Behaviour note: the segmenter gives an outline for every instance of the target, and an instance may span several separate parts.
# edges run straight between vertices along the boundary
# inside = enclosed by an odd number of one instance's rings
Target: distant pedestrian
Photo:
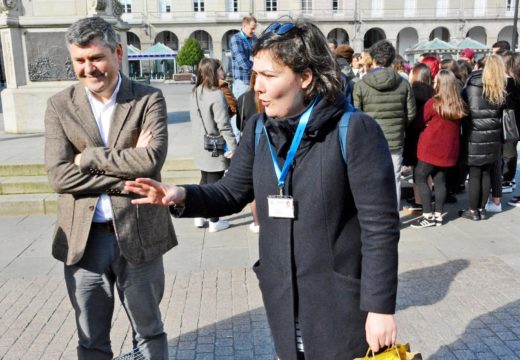
[[[506,91],[505,66],[501,58],[496,55],[492,55],[485,60],[483,70],[474,71],[468,79],[462,94],[465,101],[469,107],[469,113],[462,123],[462,139],[461,154],[464,161],[469,167],[469,189],[468,193],[469,201],[469,208],[459,212],[460,216],[473,220],[482,220],[487,219],[487,213],[485,207],[490,192],[491,182],[491,168],[500,155],[502,144],[502,123],[501,116],[506,98]]]
[[[391,152],[394,168],[397,199],[399,204],[401,189],[400,181],[404,141],[407,126],[413,121],[416,115],[416,106],[414,96],[409,82],[403,79],[391,66],[395,57],[395,49],[389,41],[383,40],[374,44],[370,49],[370,55],[374,63],[373,68],[355,85],[353,95],[354,105],[374,118],[381,127],[386,138]]]
[[[252,16],[245,16],[242,20],[242,26],[239,32],[232,36],[230,42],[231,58],[232,60],[233,92],[236,99],[247,90],[249,83],[253,61],[251,52],[256,40],[255,33],[257,22],[256,18]]]
[[[511,51],[511,46],[509,42],[505,40],[499,40],[492,45],[492,53],[494,54],[501,55],[499,54],[503,51]]]
[[[461,97],[457,79],[450,70],[441,70],[437,75],[434,85],[434,97],[427,101],[422,109],[422,118],[424,122],[424,129],[420,134],[417,151],[418,164],[415,168],[415,179],[421,198],[423,206],[423,216],[410,226],[416,228],[421,228],[433,226],[439,226],[443,224],[443,208],[447,194],[446,181],[446,174],[448,169],[457,163],[460,145],[459,141],[461,120],[465,114],[465,105]],[[433,179],[435,190],[435,206],[432,205],[432,192],[427,180],[430,175]]]

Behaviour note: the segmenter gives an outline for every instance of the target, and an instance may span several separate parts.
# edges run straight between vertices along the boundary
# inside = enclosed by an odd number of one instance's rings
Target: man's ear
[[[123,54],[122,44],[120,43],[119,42],[116,48],[116,54],[118,61],[121,65],[122,62]]]
[[[313,74],[311,69],[310,68],[306,68],[301,74],[301,86],[304,90],[308,88],[312,82],[313,78]]]

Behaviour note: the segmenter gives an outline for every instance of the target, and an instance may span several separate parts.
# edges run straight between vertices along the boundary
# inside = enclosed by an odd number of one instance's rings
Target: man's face
[[[257,25],[255,21],[251,21],[248,25],[248,23],[244,23],[242,27],[242,29],[244,33],[247,37],[252,37],[254,34]]]
[[[104,43],[98,39],[94,39],[85,46],[79,46],[75,44],[69,44],[68,48],[72,60],[72,64],[74,71],[80,82],[92,92],[94,96],[106,99],[110,98],[118,81],[118,77],[119,65],[122,60],[122,47],[119,43],[114,53],[110,48],[104,46]]]

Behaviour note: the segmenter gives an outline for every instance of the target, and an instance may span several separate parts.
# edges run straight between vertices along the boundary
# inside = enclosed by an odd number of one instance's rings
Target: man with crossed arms
[[[167,120],[166,105],[161,91],[132,81],[118,71],[123,52],[112,26],[100,17],[79,19],[67,31],[66,40],[74,71],[80,82],[49,98],[45,117],[45,162],[50,184],[58,194],[58,216],[52,249],[53,256],[64,263],[64,274],[70,300],[75,311],[79,339],[77,349],[78,359],[112,359],[110,332],[114,303],[114,285],[128,316],[133,330],[135,349],[146,359],[168,359],[167,338],[163,328],[159,306],[164,290],[164,272],[162,255],[177,243],[168,209],[151,206],[135,206],[131,204],[132,195],[123,193],[124,180],[149,176],[158,180],[167,152]]]

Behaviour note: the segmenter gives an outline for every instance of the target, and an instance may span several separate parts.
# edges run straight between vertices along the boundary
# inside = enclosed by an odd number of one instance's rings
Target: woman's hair
[[[454,74],[457,79],[462,81],[462,77],[458,63],[453,59],[443,59],[440,64],[440,69],[443,69],[451,71]]]
[[[196,83],[193,89],[194,92],[200,84],[203,88],[212,89],[218,88],[219,81],[217,71],[221,65],[219,60],[208,58],[203,58],[199,63],[197,69],[197,78]]]
[[[457,60],[457,63],[459,67],[460,80],[464,83],[466,83],[466,81],[472,71],[472,67],[467,61],[463,60]]]
[[[396,55],[394,60],[393,61],[392,66],[395,71],[400,72],[406,72],[405,63],[405,61],[403,57],[399,55]]]
[[[430,86],[431,86],[432,81],[431,80],[431,76],[429,67],[427,65],[420,63],[416,63],[418,64],[415,64],[411,72],[410,73],[409,81],[412,85],[417,82],[424,83]]]
[[[256,77],[257,77],[255,72],[252,72],[250,78],[249,87],[250,91],[253,91],[254,93],[254,97],[255,107],[257,112],[263,112],[265,108],[264,107],[261,101],[260,101],[258,92],[256,92],[255,93],[254,88],[256,81]]]
[[[341,91],[340,72],[340,68],[327,44],[327,40],[319,28],[310,22],[303,19],[298,19],[293,23],[295,27],[282,34],[278,34],[276,30],[263,33],[257,41],[252,51],[252,55],[255,56],[262,51],[269,51],[272,56],[280,63],[290,68],[294,73],[301,74],[307,69],[312,70],[312,82],[304,91],[305,102],[308,102],[318,95],[330,101],[334,101],[339,95]]]
[[[506,72],[514,81],[516,86],[520,85],[520,53],[513,53],[507,60],[505,66],[506,64]]]
[[[506,84],[506,79],[505,75],[506,71],[504,63],[501,57],[497,55],[491,55],[486,59],[484,68],[482,73],[483,89],[483,94],[485,99],[492,104],[496,105],[500,105],[505,102],[506,90],[505,92]]]
[[[421,62],[429,67],[430,71],[431,78],[432,82],[435,78],[440,68],[440,64],[438,58],[433,56],[427,56],[423,58]]]
[[[460,95],[456,77],[450,70],[442,69],[437,74],[434,86],[433,107],[438,114],[443,118],[449,120],[458,120],[462,118],[466,115],[464,103]]]

